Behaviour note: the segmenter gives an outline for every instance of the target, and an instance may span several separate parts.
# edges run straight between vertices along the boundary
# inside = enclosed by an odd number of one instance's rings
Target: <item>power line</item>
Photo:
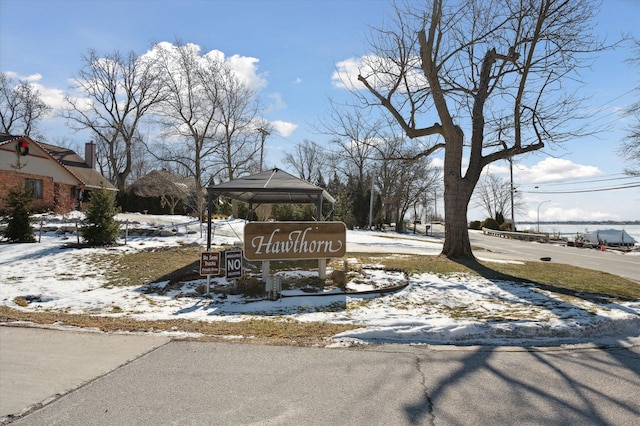
[[[635,179],[639,178],[636,176],[625,175],[622,177],[616,177],[597,179],[578,181],[553,182],[551,183],[543,183],[543,185],[548,186],[571,185],[577,185],[587,183],[591,183],[620,180]],[[541,185],[536,183],[534,184],[527,184],[530,185]]]
[[[624,189],[628,189],[638,187],[640,187],[640,183],[635,183],[631,184],[622,186],[605,188],[596,188],[580,190],[558,191],[518,191],[522,193],[537,194],[563,194],[578,193],[599,192],[617,190]]]

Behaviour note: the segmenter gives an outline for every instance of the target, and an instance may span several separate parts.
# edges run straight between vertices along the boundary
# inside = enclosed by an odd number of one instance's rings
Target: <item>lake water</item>
[[[574,240],[578,233],[583,234],[589,232],[593,232],[604,229],[609,229],[624,230],[638,242],[640,242],[640,225],[634,224],[629,225],[617,224],[587,223],[571,224],[540,223],[540,232],[547,233],[554,235],[559,235],[570,240]],[[518,227],[519,230],[530,230],[533,232],[537,232],[537,224],[520,224]],[[640,243],[635,244],[639,245]]]

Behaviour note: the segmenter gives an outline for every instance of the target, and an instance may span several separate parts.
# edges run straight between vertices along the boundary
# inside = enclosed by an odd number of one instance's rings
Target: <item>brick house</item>
[[[35,141],[27,136],[16,136],[0,133],[0,212],[6,209],[6,198],[10,189],[22,184],[31,193],[33,200],[31,209],[35,211],[52,210],[63,214],[77,208],[81,200],[87,198],[88,192],[103,185],[106,189],[115,191],[117,189],[95,169],[95,144],[89,142],[85,147],[85,160],[72,150]],[[19,170],[15,167],[19,159],[20,165]]]

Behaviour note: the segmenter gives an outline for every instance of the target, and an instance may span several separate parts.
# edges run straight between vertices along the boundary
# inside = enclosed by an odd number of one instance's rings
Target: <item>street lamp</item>
[[[540,215],[540,208],[542,204],[552,201],[550,200],[546,200],[540,203],[539,204],[537,210],[537,233],[539,233]]]

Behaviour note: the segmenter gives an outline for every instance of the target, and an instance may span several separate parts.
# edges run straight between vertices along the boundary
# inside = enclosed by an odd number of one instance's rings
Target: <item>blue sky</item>
[[[367,54],[368,26],[378,26],[391,15],[392,5],[384,0],[239,0],[235,1],[107,0],[0,0],[0,70],[35,83],[47,101],[55,103],[68,88],[68,80],[82,66],[82,56],[90,47],[103,54],[111,51],[146,53],[154,42],[179,40],[199,45],[203,51],[220,50],[228,57],[235,55],[254,59],[252,72],[262,80],[261,97],[269,107],[265,118],[280,125],[281,132],[275,132],[267,138],[267,165],[281,165],[281,154],[306,139],[323,143],[327,138],[314,132],[314,125],[328,113],[328,98],[345,98],[345,91],[333,85],[331,77],[338,63]],[[619,178],[625,164],[616,152],[626,125],[620,111],[640,96],[633,88],[640,85],[640,74],[623,60],[631,55],[629,49],[625,47],[596,56],[591,70],[584,71],[585,93],[591,96],[591,107],[600,111],[594,120],[601,124],[613,124],[612,130],[596,136],[568,142],[562,149],[544,151],[517,160],[514,169],[515,185],[524,192],[525,207],[516,217],[516,221],[536,220],[539,208],[541,220],[640,220],[640,188],[611,191],[555,194],[542,194],[535,191],[566,191],[614,187],[640,181]],[[640,39],[640,2],[633,0],[604,0],[596,25],[597,34],[612,42],[626,32]],[[64,122],[52,117],[44,121],[39,129],[53,142],[64,139],[80,145],[87,137],[64,132]],[[490,170],[508,179],[508,163],[490,165]],[[470,209],[469,219],[483,219],[485,214],[478,209]]]

